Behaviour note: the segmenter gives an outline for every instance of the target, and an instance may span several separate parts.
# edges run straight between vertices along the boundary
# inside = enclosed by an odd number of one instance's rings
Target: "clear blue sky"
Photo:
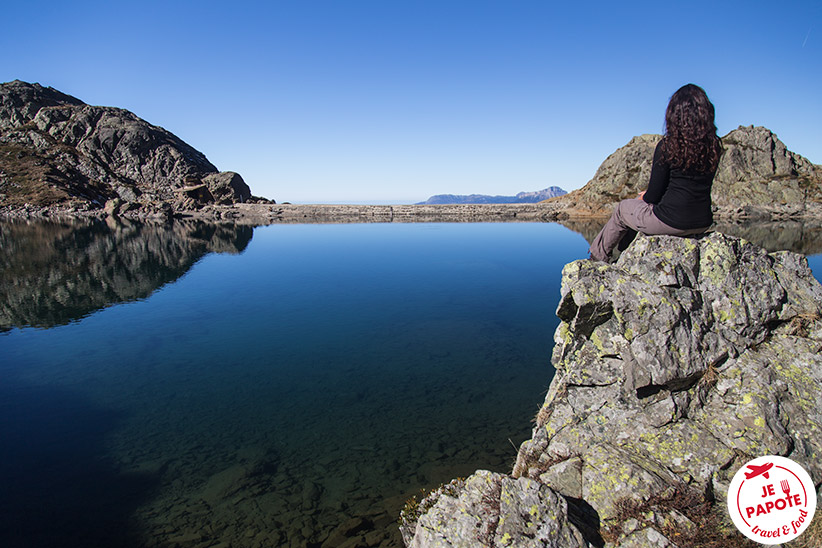
[[[91,104],[123,107],[154,124],[167,128],[206,154],[219,169],[240,172],[257,195],[290,202],[412,202],[439,193],[513,194],[557,185],[569,190],[583,186],[607,156],[637,134],[661,132],[667,98],[682,84],[693,82],[705,88],[715,105],[720,136],[741,125],[763,125],[775,132],[790,149],[822,164],[822,1],[778,2],[615,2],[483,1],[319,0],[254,2],[56,1],[6,4],[0,43],[0,81],[19,79],[54,87]]]

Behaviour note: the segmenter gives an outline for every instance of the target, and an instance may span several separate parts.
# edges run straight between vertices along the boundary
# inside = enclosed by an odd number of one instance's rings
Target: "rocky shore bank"
[[[702,238],[639,237],[613,265],[580,259],[564,267],[552,363],[557,371],[536,420],[532,438],[521,445],[514,468],[509,475],[479,471],[465,479],[457,479],[405,507],[401,528],[407,547],[484,546],[730,547],[751,545],[731,525],[725,503],[730,481],[736,471],[754,457],[771,454],[786,456],[806,468],[818,490],[822,480],[822,290],[803,256],[789,252],[769,253],[751,243],[715,232]],[[816,523],[791,546],[812,547],[822,541],[822,520],[817,513]]]
[[[13,219],[36,219],[74,217],[98,218],[117,217],[136,220],[195,219],[206,221],[228,221],[251,225],[263,225],[279,223],[450,222],[582,222],[602,226],[607,219],[608,213],[573,210],[562,204],[553,202],[530,204],[367,205],[240,203],[226,205],[208,204],[196,209],[175,209],[169,204],[155,209],[133,208],[126,202],[114,199],[105,208],[58,204],[43,206],[29,204],[0,206],[0,218]],[[730,222],[771,222],[794,221],[822,222],[822,204],[807,204],[803,206],[784,204],[775,205],[714,206],[714,218],[717,223]]]
[[[178,210],[169,207],[160,212],[136,208],[123,210],[112,207],[105,209],[27,206],[19,207],[0,207],[0,218],[13,219],[35,219],[73,217],[105,218],[110,217],[139,220],[188,219],[221,222],[227,221],[254,226],[282,223],[345,223],[434,222],[551,222],[558,218],[558,207],[544,204],[464,204],[442,205],[352,205],[239,203],[230,205],[206,205],[198,209]]]

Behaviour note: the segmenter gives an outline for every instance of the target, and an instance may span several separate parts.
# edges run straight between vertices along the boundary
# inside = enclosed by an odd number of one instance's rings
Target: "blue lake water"
[[[177,223],[173,226],[94,223],[1,225],[3,297],[0,326],[0,545],[8,547],[137,546],[243,547],[332,545],[353,531],[371,546],[400,546],[395,520],[406,498],[479,468],[508,472],[552,378],[550,359],[562,265],[588,255],[584,237],[556,223],[279,225],[256,228]],[[820,255],[810,261],[819,273]]]
[[[6,301],[22,301],[6,311],[6,332],[0,336],[0,427],[3,443],[0,477],[2,546],[213,546],[281,546],[319,544],[351,518],[361,518],[375,545],[397,545],[395,520],[404,500],[419,491],[480,468],[508,471],[552,377],[550,358],[561,267],[586,253],[584,238],[557,224],[375,224],[266,226],[228,237],[226,246],[194,227],[182,239],[159,228],[112,227],[99,223],[76,232],[55,229],[35,236],[24,230],[13,241],[45,241],[5,264],[4,280],[21,286],[7,290]],[[109,265],[77,264],[70,246],[94,248]],[[158,288],[138,287],[146,279],[157,280]]]

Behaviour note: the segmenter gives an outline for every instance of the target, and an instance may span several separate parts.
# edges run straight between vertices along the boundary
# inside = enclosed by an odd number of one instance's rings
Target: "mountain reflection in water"
[[[67,324],[113,304],[145,299],[159,288],[178,279],[207,253],[237,254],[245,250],[252,238],[254,227],[246,225],[216,224],[199,221],[176,221],[170,224],[133,222],[124,220],[99,220],[69,219],[57,221],[0,221],[0,260],[4,282],[0,288],[0,333],[15,327],[37,327],[46,328]],[[822,254],[822,221],[796,221],[739,223],[723,221],[715,224],[713,230],[745,239],[770,251],[788,250],[808,255]],[[562,225],[591,242],[607,219],[561,220]]]
[[[66,324],[113,304],[145,299],[160,287],[176,280],[188,271],[200,258],[209,253],[241,253],[252,239],[253,227],[177,221],[170,225],[132,222],[111,219],[107,221],[72,219],[70,220],[30,222],[22,221],[0,223],[0,260],[4,282],[0,287],[0,332],[15,327],[38,327],[47,328]]]

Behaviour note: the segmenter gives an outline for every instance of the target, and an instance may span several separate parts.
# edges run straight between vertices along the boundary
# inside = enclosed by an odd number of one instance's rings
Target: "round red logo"
[[[804,468],[793,461],[784,457],[769,455],[753,459],[737,471],[730,485],[728,493],[728,510],[733,521],[739,530],[749,538],[762,544],[780,544],[792,540],[800,535],[808,526],[815,512],[817,499],[813,482]]]

